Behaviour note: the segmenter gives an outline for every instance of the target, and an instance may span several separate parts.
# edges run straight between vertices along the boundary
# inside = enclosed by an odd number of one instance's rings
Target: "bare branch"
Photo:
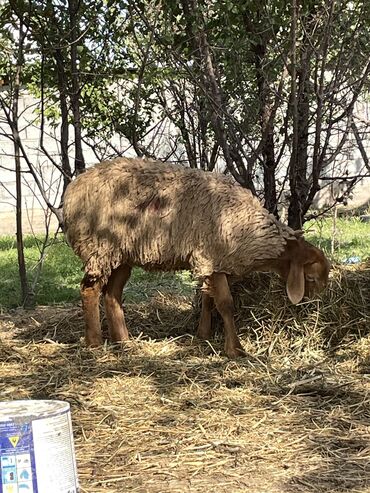
[[[365,166],[370,172],[370,166],[369,159],[368,157],[358,130],[357,126],[354,121],[353,119],[351,123],[351,128],[355,136],[355,138]]]

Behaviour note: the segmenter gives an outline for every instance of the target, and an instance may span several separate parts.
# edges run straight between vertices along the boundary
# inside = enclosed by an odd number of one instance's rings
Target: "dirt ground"
[[[241,327],[242,341],[248,357],[237,361],[229,360],[222,355],[222,340],[210,344],[194,338],[193,308],[190,300],[179,296],[164,296],[159,293],[156,297],[141,305],[128,305],[127,318],[133,337],[126,345],[106,345],[98,350],[84,347],[81,306],[40,307],[33,311],[14,310],[0,315],[0,388],[2,400],[23,399],[63,399],[71,404],[75,443],[81,491],[85,493],[161,492],[280,493],[342,492],[361,493],[370,492],[370,339],[364,328],[369,321],[369,307],[365,307],[353,324],[351,335],[338,341],[334,350],[311,341],[303,345],[301,336],[291,339],[288,345],[281,343],[282,333],[270,319],[254,315],[259,325],[247,322]],[[317,330],[320,312],[310,314],[309,330]]]
[[[26,209],[23,213],[22,220],[22,228],[24,234],[45,234],[45,223],[46,219],[44,210],[35,208],[30,209]],[[16,217],[14,209],[9,211],[0,211],[0,235],[15,235],[16,231]],[[54,215],[51,215],[49,229],[53,232],[57,230],[57,221]],[[49,217],[49,213],[46,215]]]

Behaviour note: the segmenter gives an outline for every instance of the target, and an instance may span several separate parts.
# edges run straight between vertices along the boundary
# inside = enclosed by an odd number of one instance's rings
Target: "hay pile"
[[[251,492],[262,493],[339,492],[364,493],[370,489],[370,411],[369,266],[334,271],[330,289],[320,301],[298,307],[289,306],[277,280],[270,277],[268,287],[261,285],[257,277],[237,296],[238,323],[248,355],[243,361],[230,361],[222,356],[222,339],[208,344],[193,337],[194,322],[192,300],[183,297],[158,295],[145,303],[127,305],[127,320],[134,338],[124,346],[107,345],[98,349],[87,349],[81,342],[83,326],[80,308],[75,306],[41,307],[31,313],[18,310],[1,315],[0,350],[0,388],[2,399],[37,398],[65,399],[71,403],[79,474],[83,493],[162,492]]]
[[[339,267],[332,269],[329,287],[320,295],[311,300],[305,300],[297,306],[292,305],[287,297],[283,281],[277,275],[266,273],[254,273],[245,281],[237,282],[232,285],[231,290],[235,304],[236,324],[240,333],[251,341],[254,352],[258,346],[258,353],[277,351],[300,351],[322,349],[334,350],[340,345],[347,344],[369,332],[370,302],[370,262],[356,267]],[[212,315],[212,325],[216,332],[222,334],[222,320],[214,308]],[[200,292],[195,295],[194,321],[199,320],[200,308]]]

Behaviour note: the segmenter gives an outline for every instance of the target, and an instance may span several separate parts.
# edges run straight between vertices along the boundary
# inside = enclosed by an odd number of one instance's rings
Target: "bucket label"
[[[32,428],[30,423],[21,424],[17,424],[10,422],[0,423],[0,493],[38,493],[36,484],[35,463],[33,449]]]
[[[0,493],[79,493],[70,412],[66,411],[49,417],[39,418],[27,423],[19,424],[12,422],[0,422]]]

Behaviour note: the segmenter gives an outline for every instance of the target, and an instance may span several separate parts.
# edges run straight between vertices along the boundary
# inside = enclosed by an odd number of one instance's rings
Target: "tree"
[[[97,159],[121,155],[130,145],[137,155],[186,161],[188,165],[208,170],[222,170],[263,198],[268,209],[278,216],[278,205],[284,195],[289,201],[288,223],[295,228],[301,227],[322,181],[329,178],[327,170],[348,147],[358,146],[366,164],[366,147],[362,144],[364,132],[355,116],[355,104],[368,91],[369,57],[368,3],[326,0],[304,2],[251,2],[193,0],[149,2],[116,1],[89,3],[31,0],[27,3],[12,2],[10,9],[20,20],[22,15],[28,31],[28,40],[34,48],[33,58],[27,61],[31,77],[27,85],[42,101],[40,112],[41,124],[61,121],[60,134],[61,163],[50,159],[63,176],[65,189],[72,176],[84,170],[83,144],[93,149]],[[159,145],[164,128],[169,128],[166,145]],[[70,164],[70,146],[74,147],[74,165]],[[48,151],[41,141],[41,147],[47,156]]]
[[[28,307],[33,306],[33,295],[29,288],[24,251],[23,233],[22,224],[22,190],[21,175],[22,171],[21,166],[21,143],[19,133],[19,102],[21,86],[22,69],[24,64],[25,48],[25,42],[27,31],[21,18],[16,31],[17,39],[14,53],[9,49],[7,53],[7,62],[12,71],[12,77],[10,78],[12,82],[7,99],[0,95],[0,105],[4,113],[6,121],[9,126],[10,132],[8,136],[12,141],[14,149],[15,178],[16,184],[16,238],[18,262],[18,267],[21,289],[21,302],[23,306]],[[9,36],[9,32],[5,33]]]
[[[301,227],[323,178],[328,179],[328,168],[347,147],[361,147],[353,123],[353,111],[360,94],[363,98],[367,89],[369,31],[366,27],[369,6],[364,2],[357,3],[328,1],[285,4],[281,2],[265,3],[207,2],[185,0],[178,2],[166,1],[152,8],[146,3],[128,3],[130,15],[136,27],[135,46],[138,50],[150,31],[152,38],[151,57],[146,56],[146,69],[139,72],[143,97],[147,86],[156,92],[164,113],[177,128],[190,165],[207,168],[221,148],[223,163],[239,183],[264,196],[266,207],[277,215],[279,198],[289,195],[289,224],[296,228]],[[364,165],[367,161],[365,146],[361,146]]]

